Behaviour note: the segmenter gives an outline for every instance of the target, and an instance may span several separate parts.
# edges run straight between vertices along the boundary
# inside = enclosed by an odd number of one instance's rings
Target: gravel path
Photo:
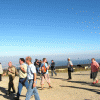
[[[41,90],[40,82],[40,78],[38,75],[37,80],[37,86],[39,94],[41,100],[100,100],[100,80],[99,83],[98,84],[92,85],[92,80],[90,78],[90,71],[83,71],[79,72],[76,72],[72,73],[72,77],[73,79],[69,81],[67,79],[68,77],[67,73],[58,73],[58,75],[53,77],[51,77],[51,84],[53,88],[52,89],[48,89],[48,85],[45,81],[44,87],[46,88],[43,90]],[[2,83],[1,81],[0,84],[0,100],[13,100],[13,98],[14,94],[10,94],[10,96],[6,96],[5,94],[7,90],[8,86],[8,77],[3,77]],[[27,91],[25,87],[23,87],[22,94],[20,98],[20,100],[25,100],[25,96]],[[16,89],[17,91],[18,83],[18,79],[20,78],[16,77],[14,81]],[[100,79],[100,73],[98,73],[98,78]],[[31,98],[31,100],[36,100],[33,98],[35,97]]]

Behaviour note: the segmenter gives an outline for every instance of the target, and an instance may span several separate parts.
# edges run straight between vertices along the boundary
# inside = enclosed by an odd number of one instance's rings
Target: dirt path
[[[67,80],[68,76],[67,73],[58,73],[58,75],[53,77],[51,77],[51,84],[53,88],[52,89],[48,89],[48,86],[46,82],[45,83],[44,85],[45,89],[43,90],[41,90],[40,83],[40,77],[38,76],[37,82],[37,86],[39,94],[41,100],[100,100],[100,80],[99,83],[95,85],[90,84],[92,83],[92,80],[90,78],[90,72],[88,71],[84,71],[82,72],[74,72],[72,75],[73,79],[69,81]],[[3,81],[1,82],[0,83],[0,100],[13,100],[13,98],[14,94],[10,94],[10,96],[6,96],[5,94],[7,90],[8,86],[8,77],[3,77]],[[23,87],[22,94],[20,98],[21,100],[25,100],[25,95],[27,91],[25,87]],[[20,78],[16,77],[14,81],[16,89],[17,91],[18,83],[18,79]],[[100,79],[100,73],[98,73],[98,78]],[[31,98],[31,100],[36,100],[33,98],[35,97]]]

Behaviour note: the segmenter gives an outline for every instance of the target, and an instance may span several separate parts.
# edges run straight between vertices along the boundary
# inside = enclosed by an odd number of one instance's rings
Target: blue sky
[[[4,56],[18,56],[25,55],[23,56],[32,55],[34,56],[39,55],[46,55],[44,56],[51,55],[62,55],[67,54],[71,55],[92,54],[96,54],[95,57],[99,53],[100,47],[100,5],[100,1],[98,0],[87,0],[28,0],[8,0],[10,1],[4,0],[0,0],[0,53],[1,57]]]

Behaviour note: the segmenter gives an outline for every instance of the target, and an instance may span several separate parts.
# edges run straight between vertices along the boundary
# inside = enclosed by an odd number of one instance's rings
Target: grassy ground
[[[55,71],[58,73],[63,73],[68,72],[68,68],[63,68],[65,69],[56,69]],[[75,70],[73,67],[74,71],[74,72],[81,71],[89,71],[90,69],[89,67],[88,69],[82,68],[77,68],[79,67],[75,68]],[[51,72],[51,70],[48,71]]]

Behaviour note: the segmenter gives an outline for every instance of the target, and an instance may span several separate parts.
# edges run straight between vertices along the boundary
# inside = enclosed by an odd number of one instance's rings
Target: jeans
[[[36,68],[36,72],[39,73],[39,68],[40,67]]]
[[[51,76],[53,76],[53,72],[56,76],[57,74],[54,69],[52,70],[51,71]]]
[[[31,97],[34,93],[35,99],[36,100],[40,100],[38,92],[36,87],[33,88],[33,80],[29,80],[29,84],[28,89],[26,95],[26,99],[24,100],[30,100]]]
[[[28,90],[28,81],[27,79],[24,84],[23,80],[24,82],[25,78],[24,78],[20,78],[19,81],[18,90],[17,95],[18,99],[19,97],[21,94],[21,92],[24,85]]]

